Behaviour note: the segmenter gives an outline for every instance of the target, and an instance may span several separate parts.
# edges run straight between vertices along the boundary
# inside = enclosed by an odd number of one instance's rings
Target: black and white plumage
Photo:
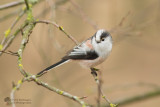
[[[44,73],[44,72],[61,65],[62,64],[71,60],[74,60],[79,61],[82,66],[89,68],[93,67],[101,63],[107,58],[110,53],[112,49],[112,38],[110,34],[106,30],[102,29],[100,29],[91,37],[84,41],[80,44],[79,45],[74,47],[71,51],[58,62],[48,67],[37,74],[38,75],[40,75]]]

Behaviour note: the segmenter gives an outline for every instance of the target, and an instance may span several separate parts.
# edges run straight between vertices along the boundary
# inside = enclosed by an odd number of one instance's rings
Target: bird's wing
[[[92,46],[91,41],[90,39],[87,40],[83,42],[83,43],[75,47],[74,48],[71,52],[70,50],[70,53],[69,53],[64,57],[61,59],[67,59],[82,60],[90,60],[95,59],[99,56],[98,55],[94,50]]]

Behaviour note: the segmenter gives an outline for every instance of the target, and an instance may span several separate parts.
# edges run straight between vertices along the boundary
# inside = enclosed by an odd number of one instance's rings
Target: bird
[[[48,67],[41,71],[42,72],[37,73],[37,75],[41,75],[52,69],[70,61],[75,61],[79,62],[81,66],[83,66],[85,68],[90,68],[92,71],[94,67],[100,64],[106,60],[110,54],[110,53],[112,49],[112,37],[109,32],[104,29],[99,29],[94,35],[87,39],[83,41],[83,42],[76,46],[63,57],[62,57],[60,61]]]

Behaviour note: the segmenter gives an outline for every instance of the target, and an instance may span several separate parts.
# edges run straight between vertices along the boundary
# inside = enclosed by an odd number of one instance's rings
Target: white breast
[[[92,41],[92,44],[94,49],[97,53],[99,57],[93,60],[78,60],[80,61],[80,65],[86,68],[87,66],[87,68],[90,67],[88,68],[94,67],[98,65],[104,61],[106,60],[110,53],[112,49],[112,40],[111,36],[109,37],[108,37],[106,41],[98,44],[94,41]]]

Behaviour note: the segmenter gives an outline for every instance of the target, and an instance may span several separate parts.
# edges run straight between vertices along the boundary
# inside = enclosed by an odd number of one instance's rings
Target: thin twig
[[[23,10],[20,14],[16,19],[15,22],[13,22],[12,26],[11,24],[11,28],[10,28],[5,32],[5,36],[0,45],[0,51],[5,51],[10,45],[14,39],[18,34],[21,30],[22,29],[26,26],[27,26],[28,22],[25,21],[24,25],[23,23],[22,26],[15,31],[13,35],[9,36],[8,40],[6,41],[7,38],[11,31],[11,30],[23,15],[26,11],[26,9],[23,9]],[[34,5],[38,3],[37,2],[33,2],[35,1],[31,2],[33,6]],[[44,0],[39,0],[38,4],[39,3]],[[2,52],[0,52],[0,55],[2,55]],[[29,17],[28,19],[30,19]]]
[[[63,96],[73,100],[74,101],[75,101],[80,104],[83,106],[81,107],[91,107],[83,101],[82,100],[81,101],[82,97],[77,97],[77,96],[72,95],[69,93],[61,90],[55,87],[51,86],[47,83],[46,83],[35,77],[35,75],[31,75],[31,73],[29,76],[25,77],[22,79],[18,81],[17,85],[13,87],[12,92],[11,90],[10,98],[12,102],[10,103],[12,103],[12,107],[15,107],[14,98],[15,91],[19,89],[23,82],[24,83],[26,81],[30,82],[33,81],[39,85],[40,86],[47,88],[47,89],[56,93]],[[87,98],[85,97],[83,97],[83,98]]]
[[[20,47],[18,51],[18,63],[20,71],[25,77],[28,75],[23,68],[22,59],[22,55],[27,43],[28,43],[29,37],[29,36],[31,33],[35,25],[35,23],[34,25],[31,21],[28,26],[26,28],[23,33],[22,39]]]
[[[98,80],[99,80],[98,84],[98,88],[99,98],[101,94],[102,98],[104,98],[106,102],[109,102],[107,103],[111,104],[111,101],[108,99],[107,98],[104,94],[102,90],[102,74],[101,70],[98,70],[98,74],[99,76]]]
[[[97,102],[97,106],[100,107],[101,95],[102,89],[101,91],[102,85],[102,83],[101,72],[102,71],[98,70],[99,77],[98,88],[98,95]],[[102,96],[103,96],[103,95],[102,94]]]
[[[4,45],[1,45],[2,47],[1,51],[5,51],[10,45],[14,39],[18,34],[21,30],[22,29],[29,24],[26,22],[25,23],[21,25],[21,27],[16,30],[13,35],[11,35]],[[0,55],[2,55],[2,52],[0,52]]]
[[[28,23],[24,30],[23,31],[22,39],[20,47],[18,51],[18,61],[19,69],[21,73],[24,77],[27,77],[29,74],[26,72],[25,71],[23,67],[22,60],[22,55],[27,43],[28,43],[29,37],[32,32],[32,31],[35,26],[35,24],[33,23],[35,20],[33,16],[32,17],[32,12],[29,6],[27,12],[27,17],[25,21],[27,23]],[[28,4],[27,2],[26,5]],[[21,32],[21,29],[20,30]]]
[[[63,28],[63,27],[59,25],[54,22],[49,21],[45,20],[38,20],[40,21],[35,21],[35,23],[42,23],[51,24],[58,28],[60,30],[65,34],[66,34],[66,36],[72,40],[76,45],[78,45],[78,41],[74,38],[72,37],[74,36],[69,35]]]
[[[16,16],[19,12],[20,14],[21,8],[20,10],[14,11],[9,13],[9,11],[7,14],[0,17],[0,22],[2,22],[8,19],[14,17],[12,16]]]
[[[47,84],[49,83],[46,83],[37,78],[35,78],[37,77],[33,75],[29,77],[31,78],[29,79],[33,79],[37,84],[42,86],[48,89],[49,90],[54,92],[60,95],[64,96],[77,102],[83,106],[81,107],[88,107],[90,106],[83,101],[79,99],[81,99],[81,97],[79,97],[69,94],[69,93],[56,88],[57,87],[53,87],[49,85]]]
[[[57,0],[59,1],[55,1],[55,3],[51,6],[54,6],[54,9],[56,9],[60,6],[68,2],[70,0]],[[50,7],[48,7],[44,9],[34,18],[38,18],[45,15],[50,11]]]
[[[16,56],[18,56],[18,54],[11,51],[6,52],[4,51],[0,51],[0,52],[11,55]]]
[[[2,15],[4,16],[0,17],[0,22],[1,22],[7,19],[12,17],[13,16],[14,16],[18,13],[22,11],[22,9],[17,10],[19,11],[14,11],[10,13],[6,14],[8,15]],[[30,0],[30,2],[32,5],[33,6],[41,2],[41,1],[45,1],[44,0],[40,0],[36,1],[33,0],[33,1]],[[22,5],[23,3],[24,5],[24,0],[21,0],[16,2],[23,2]],[[10,3],[9,2],[9,4],[10,4]],[[12,3],[11,2],[11,4],[12,4]],[[8,6],[8,8],[9,8],[9,7]]]
[[[74,0],[70,0],[71,4],[79,11],[80,15],[84,21],[88,23],[96,30],[100,29],[99,28],[97,24],[87,16],[81,8]]]
[[[131,11],[130,11],[125,15],[127,16],[124,16],[121,20],[119,24],[119,26],[122,26],[124,22],[128,17],[130,15]]]
[[[24,15],[25,11],[26,10],[23,11],[17,16],[15,20],[12,24],[10,28],[5,32],[5,35],[1,43],[2,47],[4,45],[11,31],[19,20],[20,20],[23,15]]]
[[[25,2],[22,0],[18,1],[11,2],[3,5],[0,5],[0,10],[7,9],[8,8],[17,6],[23,4]]]
[[[131,11],[130,11],[125,15],[127,16],[125,16],[120,20],[119,24],[110,30],[108,31],[112,33],[116,31],[117,29],[118,28],[122,26],[123,26],[124,23],[128,17],[131,13]]]
[[[124,105],[138,101],[139,101],[151,98],[155,97],[160,96],[160,87],[158,88],[153,90],[145,93],[141,94],[126,98],[117,100],[118,101],[113,101],[117,104],[120,105]],[[108,105],[109,106],[104,105],[104,106],[101,107],[111,107]]]
[[[15,104],[14,100],[15,101],[14,99],[15,91],[18,90],[24,81],[24,79],[22,79],[18,81],[17,85],[15,85],[12,89],[11,93],[10,94],[10,99],[12,106],[12,107],[16,107]]]
[[[48,89],[57,93],[58,94],[62,95],[75,101],[82,105],[82,107],[87,107],[87,104],[83,101],[81,101],[79,97],[75,96],[72,95],[68,93],[63,91],[51,86],[35,77],[36,76],[27,73],[24,69],[22,63],[22,55],[26,46],[26,45],[28,42],[29,36],[35,26],[35,25],[34,21],[35,23],[33,16],[30,16],[33,18],[30,18],[30,20],[27,19],[28,24],[27,25],[23,31],[22,39],[20,47],[18,51],[18,61],[19,69],[21,73],[25,78],[28,81],[34,80],[37,84],[42,86]],[[16,89],[14,88],[11,93],[11,97],[13,100],[15,91],[16,90],[18,86],[19,88],[19,84],[16,88]],[[55,24],[53,25],[57,26],[60,30],[63,30],[62,27]],[[14,101],[12,104],[14,104],[11,106],[15,107]],[[33,13],[29,13],[27,14],[31,14]],[[27,11],[30,12],[32,11]]]
[[[117,105],[112,103],[108,98],[107,100],[107,98],[104,94],[102,90],[102,85],[101,72],[100,70],[95,68],[91,68],[92,73],[91,71],[91,73],[94,78],[96,83],[97,83],[98,89],[98,95],[97,102],[97,106],[100,107],[100,97],[101,95],[103,99],[104,98],[107,103],[109,103],[110,107],[117,107]],[[98,78],[97,71],[99,75],[99,76]]]
[[[27,15],[28,16],[26,20],[25,19],[25,23],[20,27],[22,28],[17,29],[15,33],[13,34],[16,35],[21,31],[23,32],[22,35],[22,39],[19,50],[18,51],[18,63],[19,69],[21,73],[24,77],[23,79],[18,81],[17,85],[14,85],[14,86],[11,92],[10,96],[12,104],[12,107],[15,107],[14,99],[15,91],[19,89],[21,85],[24,81],[29,81],[27,82],[33,81],[37,83],[37,84],[42,86],[48,89],[49,90],[50,90],[57,93],[57,94],[62,95],[75,101],[82,105],[82,107],[90,107],[83,101],[82,101],[80,97],[74,96],[66,92],[51,86],[35,77],[35,76],[30,74],[24,70],[22,62],[22,55],[26,46],[26,43],[27,45],[29,39],[29,35],[30,35],[32,31],[35,26],[35,21],[33,16],[32,15],[32,11],[31,11],[29,6],[27,0],[25,0],[26,6],[28,10]],[[61,26],[57,25],[57,27],[62,31],[71,39],[70,35],[67,34]],[[6,44],[8,44],[8,45],[12,42],[10,42]],[[12,36],[10,37],[14,37],[16,36]],[[14,23],[13,27],[15,25]],[[56,24],[54,24],[55,25],[56,27]],[[13,40],[12,38],[11,40]],[[85,98],[84,96],[83,98]]]

